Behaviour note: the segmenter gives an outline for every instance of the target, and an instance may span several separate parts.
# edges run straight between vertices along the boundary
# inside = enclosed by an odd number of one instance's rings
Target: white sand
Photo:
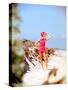
[[[56,50],[55,53],[57,55],[50,56],[50,58],[48,60],[48,69],[43,70],[43,68],[41,66],[39,62],[35,61],[33,62],[37,65],[35,67],[31,65],[30,67],[30,71],[27,72],[22,79],[23,81],[24,86],[38,85],[42,85],[45,81],[48,81],[48,83],[53,83],[58,81],[65,77],[66,70],[65,72],[66,68],[66,56],[65,51],[61,50]],[[52,69],[56,68],[57,70],[57,75],[56,76],[52,75],[49,77],[49,78],[48,80],[49,73]]]

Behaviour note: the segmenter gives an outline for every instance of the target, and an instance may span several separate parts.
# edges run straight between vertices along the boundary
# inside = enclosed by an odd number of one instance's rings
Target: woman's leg
[[[42,66],[43,68],[43,59],[42,61],[43,57],[43,53],[40,52],[39,55],[39,59]]]
[[[47,69],[47,56],[44,52],[43,54],[44,60],[46,67]]]

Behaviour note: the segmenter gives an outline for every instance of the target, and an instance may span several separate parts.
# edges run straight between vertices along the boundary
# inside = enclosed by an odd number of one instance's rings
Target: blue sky
[[[47,47],[51,47],[65,49],[66,47],[66,7],[62,6],[58,6],[42,5],[26,4],[20,4],[18,5],[19,15],[22,20],[19,24],[19,28],[21,32],[20,35],[20,37],[18,38],[22,39],[24,38],[35,41],[39,39],[40,35],[40,32],[44,31],[51,34],[54,38],[48,41],[47,42]]]

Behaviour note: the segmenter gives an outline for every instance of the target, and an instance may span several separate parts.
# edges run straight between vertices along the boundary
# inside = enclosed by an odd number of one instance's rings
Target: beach
[[[63,83],[64,84],[65,83],[66,73],[66,51],[64,50],[55,50],[54,54],[56,55],[51,55],[48,59],[48,68],[46,69],[44,65],[44,69],[42,68],[40,63],[39,62],[34,60],[35,66],[34,66],[30,64],[30,71],[27,71],[22,78],[23,84],[23,86],[41,85],[52,84],[58,84],[59,82],[59,84]]]

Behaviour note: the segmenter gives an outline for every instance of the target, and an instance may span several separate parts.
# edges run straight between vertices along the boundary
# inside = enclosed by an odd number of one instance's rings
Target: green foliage
[[[15,26],[13,22],[12,24],[12,20],[15,20],[13,21],[19,23],[20,19],[19,15],[18,17],[17,4],[13,3],[11,5],[10,3],[9,10],[9,35],[10,37],[9,41],[10,55],[12,56],[10,60],[8,61],[10,62],[9,69],[11,72],[9,73],[11,73],[10,77],[10,81],[9,81],[11,86],[13,86],[18,85],[22,83],[22,78],[24,74],[24,52],[23,54],[24,50],[23,52],[22,45],[21,41],[16,39],[17,38],[13,38],[13,33],[16,33],[14,35],[18,36],[16,35],[20,33],[19,27],[18,29],[17,23]],[[21,52],[20,49],[21,51],[22,49],[22,54],[19,52]],[[15,19],[12,19],[13,18]]]

